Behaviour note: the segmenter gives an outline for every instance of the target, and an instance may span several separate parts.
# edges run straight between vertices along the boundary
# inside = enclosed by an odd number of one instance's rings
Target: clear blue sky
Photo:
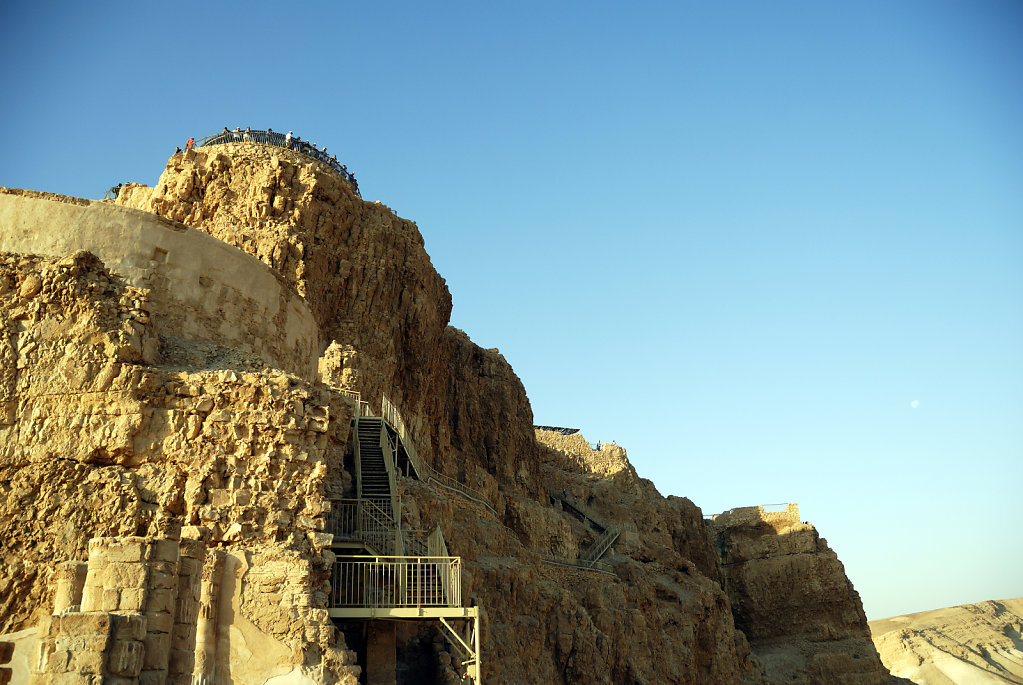
[[[5,3],[0,11],[3,152],[0,156],[0,184],[95,198],[121,180],[154,184],[174,146],[230,125],[293,131],[336,152],[358,176],[365,198],[381,200],[417,223],[454,299],[453,322],[483,347],[499,347],[525,383],[538,423],[579,427],[590,440],[617,441],[662,493],[688,496],[709,513],[747,504],[797,501],[843,560],[871,618],[1023,594],[1023,505],[1023,39],[1023,4],[1017,0],[801,2],[754,2],[282,3]]]

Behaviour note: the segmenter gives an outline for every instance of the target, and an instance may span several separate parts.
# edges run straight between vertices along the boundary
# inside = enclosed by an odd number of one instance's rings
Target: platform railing
[[[332,575],[331,607],[461,607],[461,557],[363,556],[337,557]]]

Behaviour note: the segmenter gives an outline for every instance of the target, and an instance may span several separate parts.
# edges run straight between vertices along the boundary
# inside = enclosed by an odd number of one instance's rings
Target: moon
[[[912,400],[910,403],[910,407],[913,409],[917,409],[918,408],[920,404],[919,400]]]

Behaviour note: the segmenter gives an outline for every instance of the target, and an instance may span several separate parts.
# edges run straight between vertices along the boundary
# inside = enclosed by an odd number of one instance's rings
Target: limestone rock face
[[[308,300],[327,341],[337,341],[352,350],[342,363],[347,388],[361,391],[363,398],[377,405],[385,392],[401,409],[423,457],[446,474],[455,475],[477,488],[496,494],[498,481],[538,493],[538,453],[533,440],[531,411],[520,381],[501,355],[475,346],[462,331],[447,326],[452,304],[445,282],[433,267],[417,227],[379,203],[365,202],[328,166],[283,149],[253,144],[228,144],[173,155],[154,189],[129,186],[117,201],[192,226],[255,256],[276,270]]]
[[[433,267],[416,226],[377,203],[365,202],[329,167],[292,152],[258,144],[235,143],[174,154],[155,188],[126,184],[115,204],[0,191],[0,238],[18,246],[0,256],[0,629],[25,644],[32,629],[45,653],[16,654],[46,684],[72,674],[177,683],[356,683],[361,673],[346,633],[328,618],[334,557],[329,522],[336,499],[353,496],[353,419],[361,404],[380,412],[385,394],[401,412],[419,456],[433,469],[431,479],[397,478],[404,529],[423,532],[441,525],[450,553],[462,556],[461,602],[483,610],[483,676],[491,683],[666,683],[885,682],[856,597],[835,556],[810,526],[708,525],[689,499],[660,496],[615,444],[592,450],[582,437],[533,431],[531,409],[521,382],[498,350],[484,350],[448,323],[452,298]],[[409,682],[457,682],[458,657],[435,626],[398,628],[399,670]],[[174,255],[201,255],[215,243],[232,262],[261,272],[248,289],[234,267],[210,277]],[[51,240],[40,201],[52,202],[70,232],[87,225],[90,231]],[[109,233],[144,238],[144,251],[121,254]],[[105,571],[112,549],[144,550]],[[103,648],[72,659],[70,646],[84,640]],[[171,251],[153,225],[155,218],[176,236]],[[212,303],[201,294],[211,287],[223,296]],[[117,268],[87,251],[93,243]]]
[[[844,683],[881,684],[896,682],[882,665],[866,629],[866,619],[859,597],[845,573],[841,562],[813,526],[799,521],[798,506],[790,504],[784,511],[768,512],[762,507],[738,508],[711,518],[708,526],[720,553],[726,591],[730,598],[737,628],[745,633],[756,655],[764,665],[769,683]]]
[[[956,685],[968,683],[1023,683],[1023,597],[964,605],[878,620],[869,623],[874,642],[884,664],[894,674],[918,683],[937,685]]]
[[[161,340],[147,307],[148,291],[130,287],[87,252],[60,259],[0,254],[0,358],[0,485],[4,507],[0,522],[0,631],[18,631],[35,625],[51,614],[51,579],[56,563],[87,558],[90,538],[142,535],[180,537],[183,527],[213,546],[229,548],[240,554],[291,558],[287,564],[267,567],[283,583],[301,567],[307,568],[302,590],[273,605],[251,604],[250,621],[265,623],[265,633],[287,645],[288,661],[297,665],[331,659],[337,666],[334,677],[345,675],[349,658],[329,630],[325,641],[309,641],[298,617],[330,627],[325,611],[310,613],[310,594],[328,581],[332,558],[323,539],[327,475],[338,479],[342,452],[347,441],[352,408],[340,398],[297,377],[267,368],[258,358],[205,345],[183,347],[171,338]]]

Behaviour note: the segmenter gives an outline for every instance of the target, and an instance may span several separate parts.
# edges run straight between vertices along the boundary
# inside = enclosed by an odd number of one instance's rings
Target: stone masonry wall
[[[351,405],[325,388],[268,367],[255,355],[206,344],[159,337],[147,309],[150,292],[125,285],[90,254],[84,253],[61,259],[0,255],[0,354],[6,362],[0,368],[0,485],[4,496],[0,528],[0,551],[9,562],[0,567],[0,632],[17,631],[46,622],[54,594],[68,595],[68,573],[55,588],[52,577],[61,562],[85,559],[90,538],[143,535],[177,539],[186,528],[207,545],[268,560],[287,560],[287,565],[271,565],[279,583],[295,585],[280,601],[268,606],[249,590],[250,578],[243,573],[231,577],[228,606],[232,614],[215,620],[248,621],[247,639],[277,645],[271,662],[258,662],[272,671],[282,664],[311,672],[326,669],[328,681],[351,673],[348,656],[325,615],[325,591],[333,558],[324,532],[328,479],[343,480],[343,455],[350,429]],[[244,664],[237,642],[213,657],[238,682],[260,681],[258,668],[239,680]],[[187,646],[190,628],[177,629]],[[189,670],[185,656],[179,662],[181,673]]]

